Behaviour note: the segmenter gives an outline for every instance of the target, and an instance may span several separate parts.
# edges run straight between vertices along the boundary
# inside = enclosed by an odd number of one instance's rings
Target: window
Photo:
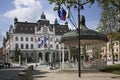
[[[33,49],[33,44],[31,44],[31,49]]]
[[[24,49],[24,47],[22,43],[21,45],[21,49]]]
[[[33,41],[33,38],[31,36],[31,41]]]
[[[22,30],[23,30],[22,26],[21,29]]]
[[[116,45],[118,45],[118,42],[116,42]]]
[[[56,42],[58,42],[58,39],[56,39]]]
[[[28,37],[26,37],[26,41],[28,41]]]
[[[21,37],[21,41],[23,41],[23,37]]]
[[[33,57],[33,53],[31,53],[31,57]]]
[[[40,41],[40,38],[38,38],[38,41]]]
[[[18,41],[18,37],[15,37],[15,41]]]
[[[19,48],[17,42],[15,45],[16,50],[17,49]]]
[[[116,52],[118,52],[118,48],[117,47]]]
[[[62,32],[62,30],[59,31]]]
[[[29,47],[27,43],[26,45],[26,49],[30,48]]]
[[[50,48],[53,48],[53,46],[54,45],[50,44]]]
[[[56,45],[56,49],[59,49],[59,47],[60,46]]]

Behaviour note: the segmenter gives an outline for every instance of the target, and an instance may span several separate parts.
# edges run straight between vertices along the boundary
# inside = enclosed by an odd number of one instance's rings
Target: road
[[[10,79],[15,77],[18,76],[19,72],[23,70],[24,69],[26,68],[24,67],[20,67],[16,66],[18,67],[4,68],[6,69],[0,69],[0,80],[10,80]]]

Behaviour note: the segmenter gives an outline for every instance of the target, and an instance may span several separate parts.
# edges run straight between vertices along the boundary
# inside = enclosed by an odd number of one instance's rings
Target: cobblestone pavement
[[[32,74],[33,80],[120,80],[120,75],[110,74],[110,73],[96,72],[92,72],[86,73],[88,72],[81,73],[81,78],[78,77],[78,73],[73,71],[74,72],[64,72],[66,71],[63,72],[55,70],[50,70],[46,68],[42,68],[36,67],[35,69],[34,67],[33,76]]]

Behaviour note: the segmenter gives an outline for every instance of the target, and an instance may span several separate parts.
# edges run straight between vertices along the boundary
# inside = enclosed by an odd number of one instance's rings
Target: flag
[[[67,10],[66,18],[70,18],[70,9]]]
[[[44,45],[48,39],[46,39],[48,38],[44,36]]]
[[[66,18],[66,12],[60,4],[58,7],[58,15],[61,20],[65,20]]]
[[[38,42],[38,37],[35,37],[35,41]]]
[[[43,45],[43,40],[41,40],[39,44],[40,47],[44,46]]]

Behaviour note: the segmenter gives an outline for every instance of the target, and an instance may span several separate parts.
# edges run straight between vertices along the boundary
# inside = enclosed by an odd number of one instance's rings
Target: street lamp
[[[74,9],[75,8],[77,8],[78,14],[78,26],[77,30],[78,34],[78,76],[81,77],[81,49],[80,38],[81,40],[80,35],[80,9],[82,9],[84,7],[82,6],[90,2],[89,0],[83,3],[80,2],[83,0],[76,0],[79,2],[73,2],[67,1],[67,3],[74,3],[75,5]],[[76,26],[75,27],[76,29]]]
[[[81,51],[80,38],[80,0],[78,0],[78,76],[81,77]]]

